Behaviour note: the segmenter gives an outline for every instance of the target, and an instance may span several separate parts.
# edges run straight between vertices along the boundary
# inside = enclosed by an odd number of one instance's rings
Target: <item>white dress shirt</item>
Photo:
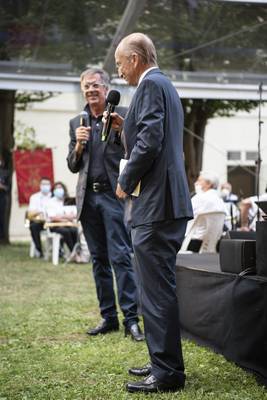
[[[31,212],[35,212],[33,211],[39,212],[44,214],[46,209],[47,204],[51,197],[51,193],[46,194],[46,195],[40,191],[30,196],[29,203],[28,211]]]
[[[159,66],[155,66],[151,67],[144,71],[141,75],[138,82],[138,86],[139,86],[141,82],[144,78],[148,72],[154,69],[157,69],[158,67]]]
[[[46,207],[46,215],[48,219],[49,220],[50,220],[57,216],[58,217],[62,217],[62,219],[71,216],[74,220],[77,214],[77,210],[76,206],[64,206],[64,201],[55,197],[51,197]]]

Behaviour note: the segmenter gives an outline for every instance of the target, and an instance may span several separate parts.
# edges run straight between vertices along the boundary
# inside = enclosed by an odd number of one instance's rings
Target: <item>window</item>
[[[239,151],[228,151],[227,154],[227,159],[231,161],[234,161],[241,160],[241,152]]]
[[[257,151],[246,151],[245,156],[247,161],[248,160],[253,161],[257,160],[258,156],[258,155]]]

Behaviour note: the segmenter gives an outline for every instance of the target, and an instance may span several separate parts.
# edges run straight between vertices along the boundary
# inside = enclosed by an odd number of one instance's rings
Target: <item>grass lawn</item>
[[[207,399],[218,400],[222,399],[237,400],[267,399],[267,391],[257,383],[253,377],[220,356],[189,341],[183,341],[183,346],[187,377],[186,389],[180,393],[142,395],[130,394],[125,391],[124,387],[129,378],[127,371],[129,367],[142,365],[148,361],[145,343],[134,343],[129,337],[124,338],[123,330],[98,337],[87,337],[85,330],[99,322],[98,308],[90,265],[64,265],[54,266],[50,263],[28,258],[28,244],[15,244],[7,247],[0,247],[0,302],[1,321],[0,330],[0,400],[52,400],[67,399],[72,400],[137,399],[179,399],[184,400]]]

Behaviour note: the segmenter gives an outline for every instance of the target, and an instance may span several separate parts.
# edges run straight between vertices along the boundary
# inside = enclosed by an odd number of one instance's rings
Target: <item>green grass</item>
[[[187,377],[186,389],[181,393],[140,395],[126,393],[124,387],[129,378],[127,371],[129,367],[141,365],[147,362],[147,353],[145,344],[132,342],[129,337],[124,338],[123,330],[103,336],[90,338],[85,333],[86,329],[99,321],[99,317],[94,285],[90,266],[70,264],[66,266],[62,264],[56,267],[47,262],[28,258],[28,245],[22,244],[0,247],[0,279],[1,283],[0,294],[1,303],[0,336],[0,400],[61,400],[147,399],[151,398],[191,400],[202,399],[248,400],[267,399],[267,391],[255,382],[255,378],[227,361],[221,356],[187,341],[183,341],[183,346]]]

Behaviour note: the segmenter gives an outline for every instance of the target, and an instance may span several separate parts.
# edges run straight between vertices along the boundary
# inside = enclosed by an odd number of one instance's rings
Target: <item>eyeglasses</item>
[[[91,83],[85,83],[82,87],[83,91],[86,91],[90,89],[91,88],[95,90],[100,89],[102,87],[107,86],[103,83],[97,82],[93,82]]]

